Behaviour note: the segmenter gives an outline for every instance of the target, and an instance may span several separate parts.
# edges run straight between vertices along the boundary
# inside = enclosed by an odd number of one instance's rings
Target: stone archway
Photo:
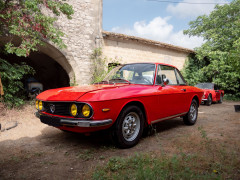
[[[42,52],[32,52],[29,57],[22,60],[32,67],[35,71],[35,73],[32,77],[43,85],[43,90],[51,89],[70,86],[70,78],[68,72],[64,69],[67,67],[64,67],[55,60],[48,55]]]
[[[69,64],[68,60],[60,50],[50,44],[46,42],[45,41],[45,46],[40,47],[38,52],[32,52],[29,57],[19,57],[13,54],[0,54],[0,57],[10,62],[11,63],[15,63],[19,64],[20,62],[24,62],[32,67],[36,72],[35,74],[31,76],[32,79],[33,78],[39,82],[43,84],[43,90],[62,87],[70,86],[71,83],[74,82],[74,74],[72,66]],[[0,46],[4,46],[5,43],[9,41],[9,37],[0,37]],[[23,80],[25,84],[30,77],[26,77]],[[14,43],[18,41],[17,37],[14,41]]]
[[[45,46],[41,46],[39,49],[39,52],[44,54],[48,56],[54,60],[59,64],[60,64],[63,69],[65,70],[69,77],[70,81],[70,83],[74,83],[74,79],[75,77],[74,72],[72,67],[69,63],[69,62],[62,51],[58,49],[52,45],[48,43],[45,42]],[[30,57],[31,59],[31,54]]]

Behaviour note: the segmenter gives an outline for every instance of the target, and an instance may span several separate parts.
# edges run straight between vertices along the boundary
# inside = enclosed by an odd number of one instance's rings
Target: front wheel
[[[140,108],[136,106],[128,106],[123,109],[119,115],[115,124],[112,130],[112,136],[114,141],[118,147],[123,148],[129,148],[134,146],[138,143],[143,131],[144,121],[144,117],[142,112]]]
[[[198,104],[196,100],[194,98],[191,103],[191,105],[188,112],[183,118],[184,124],[189,125],[194,125],[196,123],[198,114]]]

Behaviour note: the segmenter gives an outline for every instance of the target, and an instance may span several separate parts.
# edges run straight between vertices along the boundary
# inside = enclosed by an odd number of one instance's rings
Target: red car
[[[48,90],[38,95],[36,102],[36,107],[38,111],[35,115],[40,118],[41,122],[65,131],[69,131],[83,133],[87,133],[110,128],[112,137],[119,148],[128,148],[137,144],[143,132],[144,127],[160,121],[177,117],[183,117],[184,124],[191,125],[196,123],[198,112],[199,103],[201,103],[203,92],[200,88],[188,86],[177,68],[169,65],[157,63],[134,63],[124,65],[117,67],[110,72],[104,81],[93,85],[70,87]]]
[[[224,94],[224,90],[220,90],[218,86],[216,84],[212,83],[200,83],[195,86],[203,90],[204,91],[204,95],[202,101],[205,104],[209,106],[213,103],[211,102],[217,102],[222,103]]]

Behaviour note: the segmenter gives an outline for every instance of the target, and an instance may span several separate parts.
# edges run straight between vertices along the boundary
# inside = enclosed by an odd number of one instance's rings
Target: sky
[[[204,41],[201,37],[191,37],[183,34],[183,30],[189,29],[189,22],[195,20],[199,16],[204,14],[209,15],[212,10],[213,12],[216,3],[222,4],[231,2],[231,0],[103,0],[103,30],[111,32],[126,34],[171,44],[191,49],[201,46]]]

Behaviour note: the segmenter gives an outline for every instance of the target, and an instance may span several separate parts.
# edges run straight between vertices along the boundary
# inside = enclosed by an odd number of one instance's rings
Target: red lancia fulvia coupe
[[[193,125],[197,122],[198,108],[203,96],[203,91],[199,88],[188,86],[177,68],[173,66],[159,63],[134,63],[120,66],[113,69],[102,82],[93,85],[70,87],[48,90],[38,95],[36,102],[36,107],[38,111],[35,115],[40,118],[41,122],[53,126],[62,130],[83,133],[88,133],[109,128],[113,139],[117,146],[123,148],[128,148],[137,144],[143,132],[144,127],[160,121],[177,117],[183,117],[183,122],[187,125]]]
[[[200,83],[195,86],[196,87],[197,87],[203,90],[204,91],[204,95],[202,101],[205,104],[209,106],[213,103],[211,102],[217,102],[222,103],[224,94],[224,90],[220,90],[218,86],[216,84],[212,83]]]

